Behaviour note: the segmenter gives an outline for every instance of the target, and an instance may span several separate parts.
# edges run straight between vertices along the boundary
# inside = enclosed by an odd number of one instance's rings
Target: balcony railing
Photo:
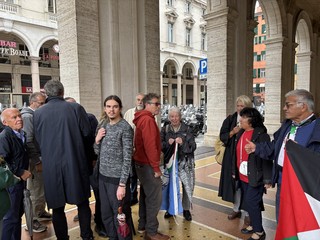
[[[51,13],[49,13],[49,19],[50,21],[54,21],[57,22],[57,14]]]
[[[5,2],[0,2],[0,11],[10,12],[11,13],[15,13],[15,15],[18,11],[18,5]]]

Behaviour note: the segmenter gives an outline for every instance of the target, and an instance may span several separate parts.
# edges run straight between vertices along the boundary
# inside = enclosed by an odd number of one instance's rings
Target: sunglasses
[[[161,103],[157,102],[153,103],[155,102],[148,102],[148,104],[153,104],[158,107],[159,106],[161,106]]]

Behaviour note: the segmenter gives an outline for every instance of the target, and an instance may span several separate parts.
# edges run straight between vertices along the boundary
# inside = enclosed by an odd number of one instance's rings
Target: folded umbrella
[[[31,239],[33,239],[33,211],[32,202],[30,196],[30,191],[28,189],[24,189],[24,197],[23,201],[25,214],[27,228]]]
[[[117,230],[119,234],[123,237],[129,236],[127,235],[130,233],[130,229],[127,223],[126,222],[126,217],[125,215],[122,211],[122,207],[121,205],[118,209],[118,213],[117,217],[119,225],[118,226],[118,230]]]

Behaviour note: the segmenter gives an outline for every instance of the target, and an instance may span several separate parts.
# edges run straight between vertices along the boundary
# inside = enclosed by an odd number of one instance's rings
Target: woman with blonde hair
[[[232,160],[236,150],[236,143],[235,145],[236,135],[240,129],[239,125],[240,113],[241,110],[246,107],[252,107],[253,105],[251,99],[245,95],[240,95],[236,100],[236,112],[228,116],[224,121],[220,130],[220,138],[226,148],[225,151],[222,164],[220,179],[218,196],[222,197],[223,200],[234,203],[233,208],[232,214],[228,215],[228,219],[231,220],[241,217],[241,212],[240,208],[241,202],[241,190],[235,180],[235,171],[236,167]],[[245,225],[242,227],[245,228],[250,224],[249,214],[245,211]]]

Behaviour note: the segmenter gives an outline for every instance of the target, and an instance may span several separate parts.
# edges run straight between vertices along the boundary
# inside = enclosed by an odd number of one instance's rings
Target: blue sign
[[[207,78],[207,57],[206,59],[202,59],[199,61],[199,65],[200,79],[204,79]]]

